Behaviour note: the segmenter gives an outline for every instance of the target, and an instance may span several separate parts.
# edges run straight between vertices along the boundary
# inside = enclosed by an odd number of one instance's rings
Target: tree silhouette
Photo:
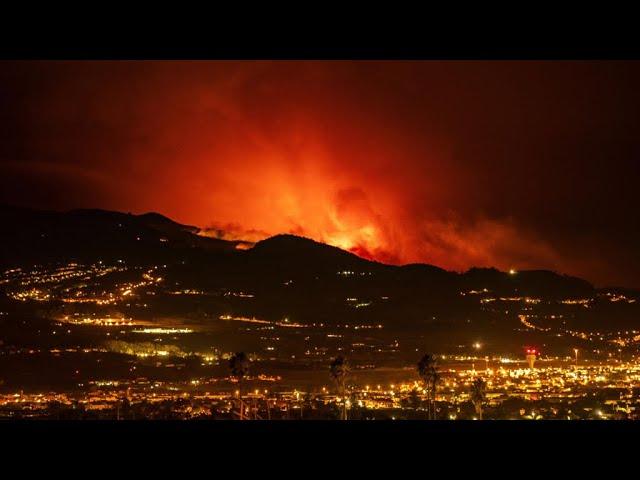
[[[243,379],[247,376],[251,363],[247,355],[243,352],[238,352],[231,357],[229,361],[229,367],[231,371],[231,375],[237,380],[238,384],[239,412],[240,421],[244,419],[244,405],[242,399],[242,385]]]
[[[349,365],[346,359],[342,356],[339,356],[334,359],[330,365],[330,374],[337,387],[338,393],[343,399],[343,408],[341,414],[341,420],[346,420],[347,416],[346,381],[350,371]]]
[[[471,385],[471,394],[470,396],[476,412],[479,416],[480,420],[484,419],[483,418],[483,405],[486,400],[486,382],[481,378],[476,378]]]
[[[435,419],[435,397],[438,384],[440,381],[440,375],[437,368],[437,365],[435,356],[431,354],[425,354],[419,362],[418,361],[417,367],[420,378],[422,379],[427,396],[428,402],[427,401],[428,419]]]

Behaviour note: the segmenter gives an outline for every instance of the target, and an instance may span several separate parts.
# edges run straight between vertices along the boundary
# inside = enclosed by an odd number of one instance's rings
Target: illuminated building
[[[530,369],[534,369],[535,359],[536,361],[537,355],[537,350],[533,348],[527,348],[526,351],[526,358],[528,365]]]

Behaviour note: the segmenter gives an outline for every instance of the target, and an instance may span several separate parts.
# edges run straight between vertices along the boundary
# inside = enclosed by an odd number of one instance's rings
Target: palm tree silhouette
[[[242,382],[244,378],[248,373],[251,363],[247,355],[243,352],[238,352],[229,359],[229,366],[232,376],[237,379],[238,383],[239,411],[240,420],[244,420],[244,405],[242,399]]]
[[[346,359],[342,356],[339,356],[334,359],[330,365],[330,375],[336,384],[339,395],[344,398],[343,407],[341,413],[341,420],[347,420],[347,408],[345,395],[346,391],[346,380],[350,371],[349,365]]]
[[[427,395],[428,402],[427,403],[428,419],[435,419],[435,396],[438,384],[440,380],[440,375],[438,371],[435,356],[431,354],[425,354],[419,362],[418,361],[417,367],[419,375],[423,382]]]
[[[471,400],[475,408],[476,413],[479,415],[480,420],[484,419],[483,418],[483,404],[486,400],[486,382],[481,378],[476,378],[471,385]]]

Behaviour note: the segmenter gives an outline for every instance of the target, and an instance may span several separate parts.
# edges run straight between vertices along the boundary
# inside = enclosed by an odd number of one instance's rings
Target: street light
[[[575,364],[577,367],[578,363],[578,349],[576,348],[574,348],[575,360]]]

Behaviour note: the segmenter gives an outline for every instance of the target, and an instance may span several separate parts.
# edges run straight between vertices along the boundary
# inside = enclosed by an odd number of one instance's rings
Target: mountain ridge
[[[278,234],[257,242],[248,250],[239,250],[238,245],[244,242],[218,239],[198,235],[199,227],[181,224],[157,212],[135,214],[99,209],[73,209],[66,211],[43,210],[5,205],[0,205],[0,244],[4,245],[5,253],[0,255],[0,262],[9,265],[15,252],[15,260],[29,261],[29,248],[38,253],[44,248],[50,248],[52,259],[65,249],[65,241],[69,242],[69,249],[86,250],[98,255],[101,249],[109,253],[120,248],[133,255],[142,250],[151,257],[168,246],[180,251],[187,250],[244,255],[253,260],[274,264],[278,262],[303,262],[311,268],[330,270],[333,264],[343,268],[363,268],[375,271],[402,271],[408,274],[426,275],[436,278],[458,277],[463,284],[472,288],[483,283],[517,287],[525,283],[566,285],[578,295],[583,291],[597,288],[582,278],[543,269],[522,270],[513,274],[501,271],[494,267],[472,267],[464,272],[450,271],[429,263],[413,263],[401,265],[390,265],[360,257],[354,253],[306,237],[290,234]],[[34,259],[45,259],[47,255],[33,255]],[[629,291],[634,289],[622,287],[606,287]]]

